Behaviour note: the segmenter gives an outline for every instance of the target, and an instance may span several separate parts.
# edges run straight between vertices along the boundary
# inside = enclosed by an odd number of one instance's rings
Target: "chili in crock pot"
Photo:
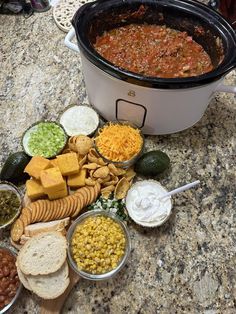
[[[212,71],[213,67],[209,55],[204,51],[203,47],[193,40],[187,33],[172,29],[165,26],[144,24],[131,24],[110,30],[97,37],[94,47],[100,55],[115,65],[123,69],[146,76],[166,78],[174,78],[196,76]]]

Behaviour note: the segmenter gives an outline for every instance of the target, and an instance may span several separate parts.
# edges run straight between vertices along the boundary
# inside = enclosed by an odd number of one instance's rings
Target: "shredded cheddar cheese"
[[[132,127],[128,125],[122,124],[117,124],[111,123],[104,126],[100,131],[98,135],[95,140],[98,149],[101,154],[107,159],[113,161],[126,161],[132,159],[136,154],[140,152],[143,143],[143,139],[141,135],[139,130]]]

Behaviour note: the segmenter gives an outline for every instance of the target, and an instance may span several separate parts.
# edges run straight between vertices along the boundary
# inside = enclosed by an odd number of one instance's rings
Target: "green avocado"
[[[29,162],[31,158],[27,154],[22,151],[9,155],[2,168],[0,175],[0,179],[14,183],[17,183],[25,181],[25,180],[30,177],[25,173],[24,174],[24,170],[26,166]]]
[[[139,174],[146,176],[155,176],[161,173],[166,170],[169,166],[170,164],[170,160],[167,154],[159,150],[154,150],[156,151],[150,151],[146,153],[143,154],[138,160],[135,165],[134,170]]]

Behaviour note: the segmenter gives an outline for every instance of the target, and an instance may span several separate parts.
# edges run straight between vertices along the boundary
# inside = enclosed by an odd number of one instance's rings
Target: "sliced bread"
[[[41,222],[33,224],[27,225],[24,230],[24,234],[27,236],[31,237],[43,232],[56,231],[61,230],[69,224],[70,218],[67,217],[67,218],[59,220],[56,220],[48,222]]]
[[[52,274],[35,276],[29,275],[27,277],[29,284],[32,289],[32,291],[40,297],[44,299],[52,299],[56,298],[61,295],[65,291],[68,286],[70,281],[69,278],[69,271],[67,262],[64,262],[64,263],[60,269],[53,273]]]
[[[50,274],[55,272],[62,266],[66,259],[66,253],[67,243],[65,237],[59,232],[56,231],[52,232],[41,233],[33,237],[26,242],[19,252],[18,259],[18,263],[21,270],[25,275],[43,275]]]
[[[19,268],[17,261],[16,264],[18,276],[21,282],[26,289],[31,290],[32,290],[30,286],[26,275],[24,275],[20,269],[20,266]]]

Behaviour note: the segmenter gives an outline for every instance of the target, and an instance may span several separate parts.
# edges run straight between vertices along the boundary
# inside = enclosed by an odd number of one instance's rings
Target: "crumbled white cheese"
[[[97,113],[91,108],[87,106],[80,105],[80,106],[75,105],[67,109],[62,115],[60,119],[60,123],[64,128],[66,132],[69,136],[73,136],[82,134],[83,135],[88,135],[94,132],[97,128],[99,123],[99,119]]]

